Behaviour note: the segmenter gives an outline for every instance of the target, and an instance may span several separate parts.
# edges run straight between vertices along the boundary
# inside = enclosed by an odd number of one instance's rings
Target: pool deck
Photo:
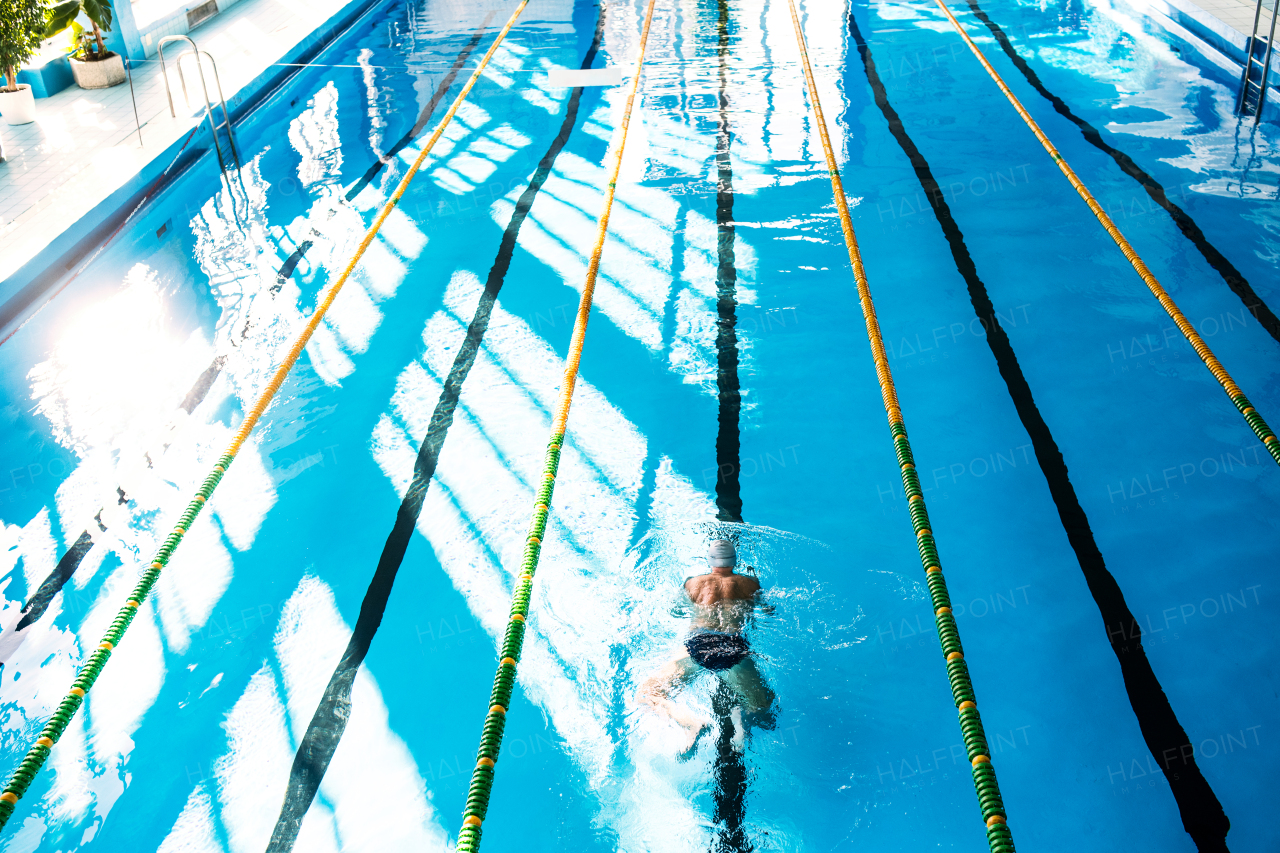
[[[1249,0],[1184,0],[1185,5],[1193,6],[1222,22],[1244,36],[1248,36],[1252,32],[1256,7],[1256,3]],[[1264,12],[1262,19],[1263,35],[1269,20],[1268,13]]]
[[[55,277],[76,268],[160,178],[174,159],[211,146],[207,125],[192,135],[205,116],[197,75],[189,59],[184,64],[193,102],[187,104],[173,69],[173,58],[190,47],[175,41],[168,59],[177,118],[171,116],[159,60],[134,61],[132,89],[128,83],[104,90],[82,90],[75,86],[36,102],[37,121],[19,126],[0,125],[6,162],[0,164],[0,335],[38,306]],[[286,63],[304,62],[373,3],[368,0],[244,0],[195,29],[191,37],[214,58],[233,120],[295,69]]]
[[[1136,0],[1135,5],[1145,11],[1166,19],[1165,23],[1172,23],[1174,31],[1181,27],[1219,51],[1232,61],[1243,64],[1247,37],[1252,32],[1257,3],[1252,0]],[[1259,36],[1265,40],[1270,24],[1271,0],[1264,0],[1264,7],[1259,22]],[[1260,45],[1255,54],[1261,60]]]

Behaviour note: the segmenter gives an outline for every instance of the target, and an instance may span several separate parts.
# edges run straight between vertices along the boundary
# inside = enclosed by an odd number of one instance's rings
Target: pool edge
[[[198,122],[192,134],[182,136],[150,159],[121,186],[98,202],[92,209],[50,239],[40,251],[0,283],[0,345],[39,308],[42,299],[71,273],[76,265],[100,245],[152,195],[176,179],[210,149],[209,126]],[[241,120],[299,73],[318,55],[383,0],[351,0],[303,38],[291,45],[269,66],[227,99],[233,124]]]

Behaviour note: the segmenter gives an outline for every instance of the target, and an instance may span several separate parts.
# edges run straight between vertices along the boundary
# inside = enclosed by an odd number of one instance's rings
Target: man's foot
[[[684,737],[682,749],[676,754],[679,761],[688,761],[694,754],[701,738],[710,728],[710,722],[705,719],[692,724],[681,724]]]

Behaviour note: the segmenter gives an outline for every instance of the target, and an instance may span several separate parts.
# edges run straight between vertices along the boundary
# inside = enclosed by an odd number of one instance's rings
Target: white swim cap
[[[709,553],[709,566],[714,567],[735,567],[737,558],[735,547],[730,541],[721,539],[714,541],[710,544]]]

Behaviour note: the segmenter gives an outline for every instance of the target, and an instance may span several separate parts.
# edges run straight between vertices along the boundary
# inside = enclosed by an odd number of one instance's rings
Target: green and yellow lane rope
[[[595,242],[591,253],[574,325],[556,411],[551,428],[542,478],[535,495],[535,502],[500,654],[500,658],[490,695],[475,766],[472,774],[460,832],[456,844],[456,853],[474,853],[480,849],[483,822],[486,817],[495,776],[495,765],[499,755],[519,663],[532,591],[533,578],[538,565],[580,363],[599,268],[634,103],[639,86],[656,0],[649,0],[643,24],[635,68],[623,113],[602,213],[598,220]]]
[[[80,668],[71,688],[57,708],[0,795],[0,829],[5,825],[79,708],[177,548],[274,397],[363,255],[396,205],[528,2],[521,1],[377,217],[367,230],[356,251],[340,275],[329,287],[287,355],[244,419],[233,439],[147,567],[95,650]]]
[[[1149,269],[1103,208],[1009,88],[956,18],[943,0],[935,0],[942,11],[1010,103],[1078,193],[1188,341],[1274,459],[1280,464],[1280,440],[1257,411],[1196,330]]]
[[[1015,849],[971,682],[932,531],[861,256],[808,55],[804,34],[793,0],[788,0],[808,92],[831,180],[834,197],[857,288],[883,399],[900,468],[909,510],[928,587],[951,688],[985,826],[991,853],[1012,853]]]

